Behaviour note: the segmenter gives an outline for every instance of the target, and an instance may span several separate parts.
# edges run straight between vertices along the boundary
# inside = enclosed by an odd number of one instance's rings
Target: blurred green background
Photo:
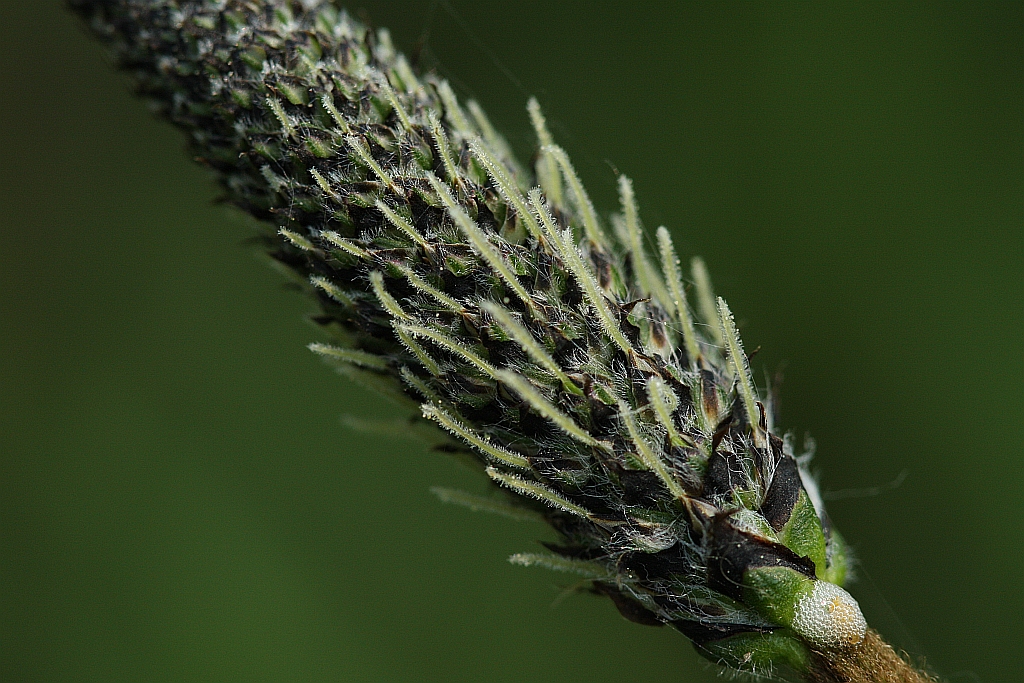
[[[302,318],[312,309],[243,245],[252,228],[215,199],[209,176],[186,157],[178,133],[153,119],[59,2],[0,2],[0,527],[0,681],[714,681],[680,634],[625,622],[604,598],[560,594],[571,578],[508,565],[509,553],[532,550],[547,530],[440,505],[427,490],[438,483],[483,492],[481,477],[412,440],[357,435],[341,427],[339,415],[379,416],[389,405],[331,373],[303,347],[318,335]],[[816,436],[823,487],[831,491],[881,486],[907,472],[903,485],[875,496],[835,499],[829,510],[861,559],[854,591],[872,624],[952,681],[1017,681],[1024,664],[1024,569],[1024,3],[774,3],[364,2],[353,5],[483,105],[525,159],[533,145],[524,102],[535,93],[602,210],[616,209],[614,168],[633,176],[647,227],[670,226],[684,255],[702,254],[738,317],[757,372],[784,370],[783,426]]]

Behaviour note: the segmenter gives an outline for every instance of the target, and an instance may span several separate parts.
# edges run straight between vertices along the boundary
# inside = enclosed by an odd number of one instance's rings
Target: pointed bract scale
[[[470,139],[469,145],[474,155],[481,163],[493,179],[499,190],[509,204],[516,210],[517,214],[526,225],[527,230],[539,241],[543,243],[545,241],[540,226],[535,218],[528,209],[524,198],[511,179],[509,173],[498,159],[494,157],[479,138]]]
[[[607,579],[612,578],[606,568],[596,563],[562,557],[557,555],[533,553],[518,553],[509,557],[510,563],[526,567],[537,566],[552,570],[575,574],[592,579]]]
[[[478,370],[484,374],[494,379],[500,379],[499,370],[471,350],[459,341],[437,330],[423,326],[400,324],[397,329],[413,336],[429,340],[441,348],[467,361]]]
[[[289,116],[285,111],[281,101],[275,97],[268,97],[266,101],[268,106],[278,121],[286,136],[291,137],[295,137],[296,130]]]
[[[423,236],[419,233],[408,219],[400,214],[389,206],[383,201],[378,199],[375,204],[376,208],[381,211],[391,224],[406,234],[418,244],[426,249],[430,249],[430,245]]]
[[[337,108],[334,102],[334,96],[330,93],[324,93],[321,98],[321,102],[325,109],[331,116],[334,122],[339,128],[342,133],[346,134],[350,133],[351,129],[350,125]]]
[[[338,233],[331,231],[323,231],[319,235],[331,245],[347,253],[360,259],[370,259],[369,253],[364,249],[342,237]]]
[[[464,305],[430,284],[418,275],[408,266],[397,262],[396,266],[408,279],[410,283],[418,290],[431,297],[445,307],[456,313],[465,313],[467,309]]]
[[[522,177],[522,172],[507,142],[493,127],[482,107],[474,100],[468,100],[467,105],[478,128],[481,132],[486,145],[507,163],[513,165],[513,177]]]
[[[404,55],[398,54],[395,59],[395,71],[406,93],[412,94],[422,87]]]
[[[399,119],[404,130],[408,132],[413,129],[413,125],[401,102],[390,84],[386,80],[381,82],[380,86],[386,97]]]
[[[363,139],[354,135],[345,136],[345,141],[355,154],[359,161],[368,168],[384,183],[394,192],[399,192],[390,174],[382,168],[382,167],[372,155]]]
[[[494,480],[500,484],[509,488],[522,495],[534,498],[556,509],[585,518],[590,517],[590,512],[549,488],[534,481],[527,480],[517,476],[504,473],[492,467],[488,467],[485,472]]]
[[[436,87],[442,103],[445,115],[452,127],[454,133],[458,135],[462,140],[467,140],[477,133],[470,124],[458,102],[457,98],[447,81],[441,81]]]
[[[327,278],[317,275],[313,275],[309,277],[312,284],[323,291],[334,300],[343,305],[351,307],[354,303],[351,297],[345,290],[331,282]]]
[[[308,348],[313,352],[330,359],[340,361],[367,368],[378,370],[385,370],[389,367],[386,359],[376,355],[357,350],[337,347],[320,343],[311,343]]]
[[[569,436],[578,441],[589,446],[599,447],[605,450],[611,450],[610,444],[599,441],[553,404],[535,387],[524,376],[505,370],[499,370],[497,375],[498,379],[507,385],[525,401],[536,412],[550,421]]]
[[[619,401],[619,415],[627,428],[630,443],[641,462],[658,476],[676,499],[683,500],[688,498],[687,493],[671,473],[663,460],[640,431],[634,413],[625,402]]]
[[[671,305],[679,325],[688,359],[691,365],[696,364],[701,357],[701,353],[686,297],[679,268],[679,263],[670,234],[664,226],[660,226],[657,231],[657,236],[662,262],[662,268],[665,275],[670,296]]]
[[[284,228],[280,228],[278,232],[283,237],[293,246],[304,251],[311,252],[318,251],[315,245],[305,237],[291,230]]]
[[[414,320],[414,317],[405,312],[394,297],[388,292],[384,283],[383,274],[379,271],[372,271],[369,275],[370,282],[374,293],[383,308],[386,312],[397,320],[410,321]]]
[[[435,421],[445,429],[475,447],[490,459],[514,468],[528,469],[530,465],[528,459],[507,449],[489,442],[487,437],[479,435],[465,425],[463,421],[451,415],[439,406],[425,403],[422,407],[422,413],[425,418]]]
[[[572,274],[582,290],[585,298],[596,311],[601,325],[610,338],[626,353],[631,352],[633,348],[631,343],[625,336],[618,321],[612,313],[607,301],[590,267],[584,260],[572,238],[571,230],[567,228],[560,233],[558,227],[544,203],[539,191],[533,190],[530,194],[531,205],[539,218],[550,241],[556,248],[567,270]]]
[[[422,367],[432,376],[438,377],[442,374],[442,370],[440,366],[415,339],[415,337],[399,325],[395,327],[395,333],[401,342],[413,355]]]
[[[473,494],[459,490],[443,487],[431,487],[430,491],[442,502],[461,506],[475,512],[479,511],[491,513],[517,521],[545,522],[544,517],[535,511],[522,506]]]
[[[528,112],[538,140],[540,150],[537,166],[537,175],[541,188],[549,201],[554,205],[560,207],[564,205],[564,196],[561,175],[558,168],[558,163],[551,152],[546,150],[555,144],[547,127],[546,120],[536,98],[530,98],[527,105]]]
[[[717,303],[719,314],[719,322],[729,361],[732,366],[737,386],[737,391],[743,404],[752,431],[759,446],[764,447],[764,436],[759,427],[760,412],[757,406],[757,398],[748,363],[733,316],[724,299],[719,297]]]
[[[648,381],[647,386],[650,403],[661,424],[665,427],[669,437],[674,445],[691,447],[695,445],[692,440],[682,435],[677,428],[672,414],[678,406],[679,400],[674,391],[660,377],[652,376]]]
[[[643,243],[643,234],[640,224],[638,211],[632,182],[626,175],[620,175],[618,184],[624,220],[626,243],[642,294],[651,296],[664,307],[668,308],[671,299],[660,275],[651,263],[646,253]]]
[[[698,308],[707,331],[714,343],[720,346],[724,343],[717,308],[709,274],[703,260],[695,256],[691,261],[691,270],[696,292]]]
[[[556,145],[551,145],[543,148],[543,152],[552,156],[559,166],[562,173],[566,179],[573,194],[577,209],[581,213],[583,226],[587,237],[599,245],[606,245],[606,239],[589,196],[570,161],[568,156],[562,148]]]
[[[441,199],[451,218],[467,238],[477,252],[531,311],[535,316],[543,318],[543,314],[536,306],[534,302],[500,253],[488,239],[486,234],[457,202],[448,189],[432,174],[428,173],[427,178],[431,186]]]
[[[440,120],[436,113],[432,111],[429,116],[431,127],[431,131],[434,138],[437,149],[442,161],[447,177],[449,183],[455,183],[460,179],[460,175],[453,160],[447,133],[441,125]]]
[[[565,373],[551,356],[522,324],[515,319],[512,314],[502,307],[492,302],[482,301],[479,306],[495,319],[505,332],[515,340],[535,363],[555,376],[561,383],[564,389],[572,394],[582,395],[582,391]]]

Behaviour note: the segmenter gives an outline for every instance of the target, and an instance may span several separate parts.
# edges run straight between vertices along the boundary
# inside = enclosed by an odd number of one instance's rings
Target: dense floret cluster
[[[527,514],[540,514],[562,537],[548,554],[521,554],[512,560],[582,574],[634,622],[674,625],[714,660],[752,671],[782,662],[803,670],[817,651],[857,644],[866,629],[855,602],[840,588],[847,570],[844,551],[787,440],[776,435],[771,406],[760,400],[729,308],[714,296],[701,262],[692,264],[690,295],[668,230],[657,230],[658,255],[647,255],[631,182],[620,177],[621,211],[604,219],[597,213],[565,152],[553,144],[535,100],[527,107],[540,142],[530,170],[519,164],[476,103],[461,104],[446,81],[414,71],[383,31],[374,33],[328,2],[229,0],[76,0],[71,4],[105,40],[140,92],[187,135],[194,154],[217,174],[227,200],[273,228],[263,236],[267,251],[317,299],[327,342],[310,345],[341,371],[418,407],[413,421],[431,421],[446,431],[450,449],[472,454]],[[466,494],[442,492],[449,499],[467,501]],[[813,602],[820,592],[834,603]],[[834,608],[844,623],[829,621]]]

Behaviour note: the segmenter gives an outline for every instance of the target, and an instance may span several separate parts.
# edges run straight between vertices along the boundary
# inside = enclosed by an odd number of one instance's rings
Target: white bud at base
[[[814,582],[813,589],[796,603],[792,627],[796,632],[811,644],[830,649],[852,647],[863,641],[867,627],[867,623],[855,599],[845,590],[834,584],[820,580]]]

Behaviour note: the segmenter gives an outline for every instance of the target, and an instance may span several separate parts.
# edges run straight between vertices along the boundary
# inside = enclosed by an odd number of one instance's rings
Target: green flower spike
[[[266,224],[263,245],[321,306],[317,321],[330,341],[309,347],[347,375],[401,399],[451,450],[469,455],[508,496],[506,503],[439,489],[443,499],[521,519],[542,517],[561,537],[548,554],[518,554],[512,561],[581,575],[633,622],[678,628],[709,659],[737,670],[772,676],[787,669],[807,681],[920,681],[924,680],[868,629],[855,600],[844,589],[846,553],[786,439],[780,438],[754,384],[733,318],[725,302],[714,297],[704,263],[694,260],[695,306],[689,302],[670,232],[658,230],[659,259],[647,255],[632,182],[620,178],[621,213],[602,221],[565,151],[554,144],[536,100],[527,105],[539,146],[535,177],[518,164],[477,103],[462,106],[448,84],[433,74],[415,74],[384,32],[373,33],[325,0],[72,0],[72,4],[160,113],[186,133],[193,153],[216,173],[227,200]]]

